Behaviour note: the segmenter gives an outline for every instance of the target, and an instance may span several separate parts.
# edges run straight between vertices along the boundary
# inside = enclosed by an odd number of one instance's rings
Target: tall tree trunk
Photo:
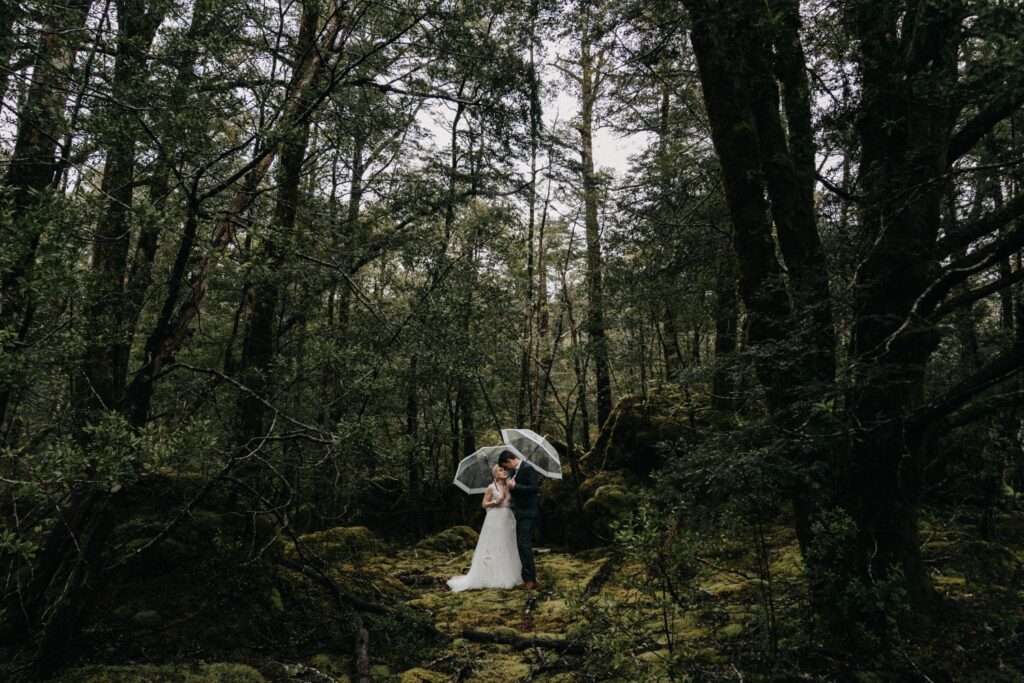
[[[534,388],[533,429],[538,432],[542,431],[544,408],[555,351],[549,340],[549,319],[547,293],[547,276],[545,234],[547,223],[551,187],[549,182],[547,189],[539,227],[537,243],[537,259],[538,285],[535,304],[536,336],[536,359],[533,384]]]
[[[573,367],[576,380],[576,409],[570,409],[568,399],[566,403],[567,419],[566,423],[567,431],[567,443],[575,442],[572,433],[575,423],[575,414],[580,415],[581,445],[584,452],[589,452],[591,448],[589,411],[587,401],[587,375],[584,354],[579,337],[579,326],[575,320],[574,309],[565,274],[563,272],[562,283],[562,292],[563,306],[568,320],[570,335],[570,349],[573,360]]]
[[[583,23],[580,49],[581,117],[580,125],[582,173],[586,242],[588,299],[587,327],[588,341],[594,365],[598,429],[603,428],[612,408],[608,345],[604,319],[603,264],[598,216],[598,189],[593,156],[593,138],[594,108],[597,102],[600,74],[595,65],[591,40],[592,27],[588,11],[584,9],[585,15]]]
[[[44,207],[52,189],[56,160],[55,156],[64,126],[65,109],[76,55],[80,46],[91,0],[72,0],[50,6],[40,37],[27,97],[18,118],[19,122],[14,149],[9,162],[5,184],[10,194],[9,202],[0,216],[0,269],[3,273],[0,283],[0,333],[3,337],[0,353],[8,358],[6,365],[16,367],[13,358],[25,340],[32,320],[31,290],[37,250],[42,231],[47,222],[34,216],[34,210]],[[0,426],[4,425],[14,377],[5,373],[0,382]]]
[[[541,120],[540,85],[535,58],[538,4],[535,0],[531,4],[531,28],[528,71],[530,103],[529,121],[530,127],[530,181],[528,197],[527,252],[525,301],[523,322],[519,396],[517,416],[517,425],[534,424],[536,412],[535,394],[537,390],[536,383],[530,380],[535,377],[535,361],[531,358],[536,310],[534,299],[534,241],[535,235],[538,173],[537,166]],[[543,264],[538,264],[539,269],[543,268]]]
[[[734,357],[737,347],[737,334],[739,311],[739,303],[736,291],[735,255],[726,251],[720,258],[720,265],[716,279],[715,300],[715,328],[714,359],[715,367],[712,383],[712,405],[715,409],[726,412],[730,412],[735,409],[733,372]]]
[[[130,341],[123,326],[123,298],[131,227],[129,217],[132,209],[137,128],[132,110],[139,83],[145,79],[148,54],[156,30],[163,19],[163,9],[147,8],[142,1],[126,0],[118,4],[118,31],[111,99],[118,105],[111,113],[118,135],[105,140],[107,158],[101,189],[110,200],[96,232],[93,250],[89,305],[86,310],[86,355],[83,378],[77,388],[77,439],[86,445],[90,438],[83,428],[89,419],[101,412],[121,409]],[[52,558],[41,558],[37,595],[30,596],[31,601],[41,601],[64,564],[67,574],[49,611],[35,664],[37,675],[48,675],[65,660],[68,642],[75,638],[82,615],[94,598],[101,574],[100,559],[114,523],[111,494],[101,490],[89,490],[94,484],[88,484],[72,499],[77,509],[69,516],[76,522],[74,527],[55,526],[47,543],[61,552]],[[92,466],[84,479],[90,480],[96,465]]]
[[[221,253],[229,243],[234,233],[235,221],[255,199],[258,190],[290,131],[303,127],[317,109],[309,104],[322,101],[322,95],[315,97],[315,90],[326,67],[323,57],[334,53],[334,45],[340,31],[340,18],[335,11],[320,32],[317,48],[296,63],[286,96],[280,121],[267,135],[268,145],[258,142],[241,187],[227,204],[225,218],[217,223],[208,246],[208,252],[191,271],[187,293],[182,297],[199,225],[200,200],[195,182],[188,190],[186,220],[168,282],[168,291],[156,321],[148,337],[143,355],[144,362],[134,375],[126,393],[129,417],[133,425],[144,424],[149,413],[154,389],[154,380],[171,361],[191,329],[191,322],[197,316],[208,287],[209,277]]]
[[[286,131],[282,141],[273,219],[269,234],[264,239],[259,260],[266,264],[266,272],[261,274],[251,288],[251,298],[244,336],[240,373],[242,381],[249,390],[242,395],[239,406],[238,442],[240,447],[246,448],[264,436],[268,410],[266,402],[271,384],[270,376],[275,352],[274,325],[281,297],[280,272],[290,255],[296,241],[295,228],[303,167],[310,135],[311,121],[305,118]],[[302,6],[295,56],[296,72],[300,72],[301,65],[313,59],[319,15],[317,2],[305,2]],[[309,106],[309,102],[300,102],[299,106]]]
[[[414,353],[410,358],[406,384],[406,432],[408,450],[407,457],[408,490],[411,501],[421,501],[422,491],[423,467],[418,457],[420,446],[418,442],[419,426],[418,373],[417,375],[418,357]],[[421,536],[424,532],[424,521],[422,511],[414,504],[408,508],[410,528],[416,532],[417,536]]]
[[[109,113],[113,123],[105,141],[106,159],[101,189],[108,203],[96,231],[93,245],[88,307],[86,311],[86,347],[83,377],[77,379],[76,393],[80,424],[84,424],[99,411],[112,411],[122,409],[131,341],[127,327],[125,285],[128,268],[128,252],[131,239],[135,178],[135,148],[142,131],[137,123],[140,88],[146,79],[149,51],[167,6],[158,1],[147,8],[145,0],[117,0],[118,21],[117,42],[110,99],[116,103]]]
[[[662,323],[665,331],[662,337],[662,343],[665,366],[666,379],[671,382],[677,381],[681,375],[684,364],[677,321],[673,304],[667,297],[662,306]]]
[[[773,421],[786,434],[807,429],[810,399],[832,389],[835,369],[835,346],[827,272],[818,239],[812,197],[814,169],[805,73],[793,64],[798,58],[781,49],[777,69],[786,76],[785,114],[789,129],[783,128],[778,87],[770,69],[773,61],[770,41],[775,30],[783,32],[774,39],[799,46],[798,18],[776,24],[767,21],[764,8],[751,0],[735,13],[721,13],[717,4],[706,0],[686,0],[693,19],[691,40],[697,61],[715,149],[719,157],[739,272],[739,289],[747,314],[748,340],[751,346],[763,345],[801,356],[795,364],[767,354],[758,355],[755,365]],[[832,458],[826,446],[814,439],[792,444],[788,457],[801,474],[792,490],[795,530],[805,552],[811,539],[811,521],[817,507],[828,502],[812,500],[808,491],[832,491],[832,485],[811,486],[806,478],[835,475],[834,468],[818,466]],[[786,270],[776,257],[775,231]],[[796,3],[785,3],[789,15],[796,11]]]
[[[352,293],[352,284],[350,278],[356,274],[356,268],[354,255],[361,246],[362,234],[359,224],[362,203],[365,168],[365,138],[357,131],[352,140],[353,147],[352,151],[348,198],[343,225],[338,227],[340,234],[333,236],[336,244],[341,246],[344,254],[340,260],[340,265],[343,270],[342,277],[332,301],[337,318],[333,326],[336,342],[340,348],[348,348],[350,344],[350,332],[349,328]],[[336,367],[336,361],[332,360],[328,375],[329,391],[339,388],[344,376],[344,369]],[[341,396],[332,401],[332,407],[328,412],[332,425],[342,418],[345,407]]]
[[[125,287],[125,334],[130,339],[136,334],[145,298],[153,279],[153,265],[156,257],[161,229],[165,224],[156,217],[147,217],[141,224]],[[185,48],[178,56],[173,92],[181,103],[188,102],[189,94],[196,79],[195,67],[199,54],[198,42],[213,14],[214,0],[196,0],[186,38]],[[149,202],[157,211],[167,205],[172,192],[171,177],[175,151],[180,148],[179,137],[185,134],[183,127],[177,124],[177,118],[172,116],[166,128],[160,131],[163,139],[150,183]]]
[[[464,367],[458,368],[457,399],[460,409],[462,440],[462,455],[468,456],[477,450],[475,423],[476,392],[474,386],[475,368],[471,359]],[[471,253],[468,259],[470,272],[461,312],[461,331],[465,350],[474,355],[474,343],[471,336],[471,326],[473,314],[473,300],[476,277],[476,266],[475,247],[470,246]]]
[[[860,184],[864,198],[859,219],[864,242],[871,246],[856,275],[850,352],[855,372],[847,404],[852,407],[858,430],[849,470],[847,505],[857,525],[861,576],[877,580],[890,576],[895,567],[903,574],[910,601],[920,607],[931,602],[930,582],[921,560],[917,520],[924,472],[924,446],[919,435],[907,434],[900,419],[923,405],[926,364],[938,341],[935,329],[912,321],[910,330],[904,325],[917,301],[942,270],[934,256],[944,183],[924,181],[944,175],[955,116],[942,103],[946,98],[937,90],[956,78],[960,12],[958,3],[931,9],[924,15],[906,18],[915,25],[906,38],[915,42],[914,49],[896,54],[893,35],[900,10],[895,3],[872,4],[852,3],[848,16],[860,40],[858,63],[862,83],[860,133]]]

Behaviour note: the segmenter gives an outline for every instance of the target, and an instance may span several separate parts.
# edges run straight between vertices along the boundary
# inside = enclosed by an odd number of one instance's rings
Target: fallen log
[[[585,597],[593,597],[597,595],[611,578],[622,561],[624,557],[619,553],[615,553],[607,559],[587,584],[584,590]]]
[[[363,624],[358,612],[355,612],[353,620],[356,632],[353,666],[356,683],[372,683],[372,678],[370,674],[369,655],[369,633]]]

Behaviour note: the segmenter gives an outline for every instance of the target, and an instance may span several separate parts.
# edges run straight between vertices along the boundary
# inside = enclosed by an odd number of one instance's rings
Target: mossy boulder
[[[625,521],[636,507],[643,488],[646,484],[644,478],[628,470],[613,470],[601,472],[586,480],[581,487],[580,492],[585,501],[583,511],[589,526],[597,536],[605,539],[612,538],[612,525]]]
[[[82,622],[78,641],[68,644],[69,660],[86,651],[91,662],[166,662],[194,659],[196,651],[212,661],[249,661],[253,641],[285,642],[297,629],[305,633],[311,652],[326,651],[351,635],[348,621],[309,578],[280,565],[281,548],[269,515],[239,514],[239,501],[214,490],[190,506],[204,480],[187,476],[151,475],[114,502],[119,506],[116,524],[102,558],[102,566],[111,566],[127,557],[128,561],[109,575],[96,592],[94,605]],[[206,670],[179,665],[173,669],[140,670],[111,668],[88,670],[95,680],[204,680],[244,680],[252,670],[231,669],[231,664]],[[364,547],[377,544],[357,532],[339,535],[324,534],[320,540]]]
[[[130,619],[135,624],[146,627],[157,627],[164,621],[159,611],[148,609],[138,610]]]
[[[414,668],[401,673],[398,678],[398,683],[445,683],[451,680],[451,676],[421,668]]]
[[[344,657],[333,654],[319,654],[312,657],[308,660],[308,665],[312,668],[321,673],[337,680],[342,679],[347,681],[349,677],[348,675],[352,668],[352,660],[348,657]]]
[[[468,526],[455,526],[421,540],[416,546],[417,550],[451,554],[464,552],[475,548],[479,536],[477,532]]]
[[[382,547],[380,542],[368,528],[361,526],[354,527],[337,527],[304,535],[299,538],[300,542],[308,547],[327,563],[344,563],[381,551]]]
[[[645,396],[635,395],[624,396],[616,403],[592,451],[584,457],[581,464],[589,472],[626,469],[642,474],[648,474],[665,460],[666,448],[696,440],[711,409],[698,403],[691,395],[665,390],[652,392]]]

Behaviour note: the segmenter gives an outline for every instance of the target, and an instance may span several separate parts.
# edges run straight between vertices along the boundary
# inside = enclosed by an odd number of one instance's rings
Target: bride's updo
[[[499,470],[503,469],[500,464],[495,464],[492,469],[492,476],[495,482],[499,481],[498,474]]]

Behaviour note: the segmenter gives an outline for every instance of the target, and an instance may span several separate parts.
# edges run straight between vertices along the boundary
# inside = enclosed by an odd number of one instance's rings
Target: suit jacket
[[[512,502],[514,513],[517,518],[536,518],[540,517],[539,496],[539,475],[533,466],[524,460],[512,478],[516,481],[516,485],[512,492]]]

